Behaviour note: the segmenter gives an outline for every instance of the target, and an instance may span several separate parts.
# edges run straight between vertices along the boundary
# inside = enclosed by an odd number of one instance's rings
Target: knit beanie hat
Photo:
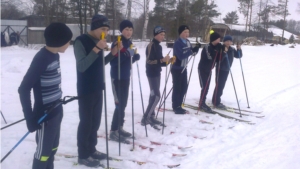
[[[188,29],[189,31],[189,27],[186,25],[181,25],[178,29],[179,36],[184,30]]]
[[[156,26],[153,30],[153,33],[154,37],[159,34],[166,31],[165,30],[164,28],[160,26]]]
[[[227,40],[232,41],[232,37],[230,35],[226,35],[223,40],[223,42],[227,41],[229,41]]]
[[[71,39],[73,35],[71,30],[70,29],[66,24],[58,22],[54,22],[47,26],[44,32],[45,42],[46,40],[46,45],[50,47],[59,47],[63,46],[68,43]]]
[[[120,24],[120,29],[119,29],[121,33],[125,28],[130,27],[128,28],[133,28],[133,25],[131,21],[127,20],[123,20]]]
[[[211,34],[210,37],[210,42],[212,42],[216,40],[221,37],[218,33],[215,32]]]
[[[108,27],[108,28],[110,27],[109,24],[108,18],[102,15],[97,14],[93,16],[91,23],[91,30],[93,30],[97,29],[101,27]]]

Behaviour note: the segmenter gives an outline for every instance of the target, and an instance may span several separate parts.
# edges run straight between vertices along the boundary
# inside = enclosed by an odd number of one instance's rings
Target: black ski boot
[[[215,108],[222,110],[227,110],[227,107],[221,103],[217,104],[219,105],[215,105],[214,104]]]
[[[215,112],[208,106],[204,103],[202,103],[202,105],[200,107],[200,111],[207,112],[205,113],[215,114]]]
[[[165,127],[167,126],[165,125],[154,117],[155,116],[151,116],[150,119],[150,120],[153,124]]]
[[[110,133],[110,137],[109,135],[110,140],[114,141],[119,142],[119,133],[117,129],[116,131],[111,131]],[[120,134],[120,142],[127,144],[130,144],[130,141],[126,140],[126,138]]]
[[[150,124],[150,126],[157,130],[160,130],[160,128],[149,119],[147,117],[143,117],[142,122],[141,120],[141,125],[144,126]]]
[[[174,113],[177,114],[186,114],[186,113],[181,107],[180,105],[179,107],[175,108],[173,108]]]
[[[128,132],[123,129],[123,126],[120,126],[120,132],[119,132],[121,136],[125,137],[129,138],[127,137],[132,137],[132,134]]]
[[[88,167],[99,167],[100,165],[100,161],[98,161],[98,160],[91,157],[87,157],[89,158],[83,159],[78,158],[78,164],[84,165]]]
[[[99,160],[103,160],[107,158],[107,154],[102,153],[96,150],[91,156],[93,158]]]

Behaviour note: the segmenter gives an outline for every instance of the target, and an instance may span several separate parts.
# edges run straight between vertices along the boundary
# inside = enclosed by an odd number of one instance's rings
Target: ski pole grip
[[[120,48],[121,36],[118,36],[117,39],[118,44],[118,48]]]
[[[101,34],[101,39],[102,41],[105,37],[105,33],[103,31]]]
[[[137,54],[137,47],[135,50],[135,54]]]

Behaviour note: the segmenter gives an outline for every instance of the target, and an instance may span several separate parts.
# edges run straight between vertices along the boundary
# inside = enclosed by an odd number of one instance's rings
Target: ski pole
[[[187,86],[187,90],[184,96],[183,102],[182,106],[184,106],[185,101],[188,89],[191,77],[192,72],[195,59],[195,54],[194,56],[191,69],[189,77]]]
[[[103,98],[104,103],[104,107],[105,119],[105,124],[106,140],[106,151],[107,159],[106,157],[107,161],[107,168],[109,168],[109,156],[108,139],[108,134],[107,117],[107,108],[106,91],[106,86],[105,69],[105,64],[104,49],[102,50],[103,64],[103,94],[104,100]],[[104,40],[105,38],[105,34],[103,31],[101,35],[101,40]]]
[[[121,156],[121,147],[120,132],[121,115],[121,106],[122,108],[121,99],[121,85],[120,70],[120,65],[121,67],[120,62],[120,50],[122,49],[119,49],[118,52],[118,92],[119,90],[118,97],[119,104],[118,107],[119,108],[118,111],[119,112],[118,119],[119,122],[118,125],[119,143],[119,156]],[[121,36],[118,36],[117,38],[118,46],[121,41]]]
[[[132,56],[130,57],[131,59],[131,72],[130,70],[131,76],[130,74],[131,78],[131,91],[132,107],[132,128],[133,138],[132,136],[133,143],[133,147],[131,151],[133,151],[135,146],[134,137],[135,139],[134,134],[134,108],[133,93],[133,73],[132,60]],[[130,49],[132,49],[132,43],[130,46]]]
[[[72,98],[68,100],[66,100],[65,101],[66,96],[62,101],[61,99],[55,103],[53,103],[53,104],[38,121],[37,123],[39,124],[43,122],[43,121],[47,116],[48,114],[52,112],[52,110],[56,108],[57,107],[62,104],[67,104],[65,103],[69,102],[69,100],[74,100],[79,98],[77,97]],[[14,147],[13,145],[13,148],[2,158],[0,163],[2,163],[12,152],[29,134],[30,132],[28,131],[17,143]]]
[[[164,97],[166,90],[166,85],[165,85],[162,95],[162,97],[161,97],[158,105],[161,105],[164,98]],[[164,78],[169,79],[169,76],[171,72],[171,68],[167,76],[167,77]],[[169,56],[169,54],[171,51],[171,49],[168,54]],[[166,67],[168,66],[167,64]],[[175,56],[174,55],[174,57],[175,57]],[[167,79],[167,81],[168,81],[168,80]],[[157,118],[157,117],[156,116],[156,118]]]
[[[20,122],[24,121],[25,119],[26,118],[22,119],[13,123],[3,127],[0,129],[2,130],[11,126]]]
[[[164,91],[162,95],[163,96],[166,96],[161,98],[158,109],[156,115],[156,119],[157,119],[158,114],[160,110],[160,109],[171,92],[173,88],[173,87],[171,88],[167,95],[168,96],[164,95],[166,94],[166,85],[165,83]],[[168,82],[169,77],[172,67],[172,66],[176,60],[176,56],[173,56],[170,67],[169,73],[167,79]]]
[[[142,92],[141,83],[139,70],[138,61],[136,63],[137,67],[138,77],[139,81],[140,93],[142,103],[143,115],[144,117],[145,113],[144,106]],[[147,127],[146,126],[148,125],[145,125],[145,129],[146,137],[148,137],[147,131]]]
[[[6,120],[3,115],[2,111],[0,111],[1,113],[1,115],[5,123],[6,124],[7,124]]]
[[[227,55],[226,59],[227,57],[227,62],[228,64],[231,77],[234,89],[237,103],[238,104],[238,108],[240,113],[240,117],[242,117],[241,111],[239,103],[237,94],[234,82],[231,70],[228,57]]]
[[[240,51],[237,51],[238,53],[239,58],[240,62],[241,69],[243,78],[244,86],[247,100],[248,107],[246,108],[250,108],[248,98],[246,86],[246,84],[244,76],[242,64],[241,59]]]
[[[167,80],[168,82],[167,76],[168,62],[166,62],[166,66],[165,77],[165,91],[167,86]],[[162,135],[164,134],[164,128],[165,124],[164,126],[165,114],[165,99],[163,104],[164,104],[163,120],[163,124]],[[164,92],[164,97],[166,97],[166,92]],[[169,55],[169,54],[171,51],[171,49],[167,55],[168,57]]]

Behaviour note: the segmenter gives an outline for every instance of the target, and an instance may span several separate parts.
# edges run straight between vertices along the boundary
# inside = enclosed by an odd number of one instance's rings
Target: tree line
[[[204,37],[209,31],[209,26],[213,19],[221,15],[218,6],[214,0],[155,0],[155,6],[153,10],[149,12],[149,0],[29,0],[25,1],[13,0],[1,0],[1,19],[18,19],[27,15],[41,15],[45,17],[45,25],[55,21],[66,22],[67,18],[78,18],[78,23],[80,26],[81,33],[87,32],[87,26],[91,17],[96,14],[102,14],[107,16],[111,21],[111,29],[118,29],[118,23],[124,19],[130,19],[134,24],[135,29],[134,38],[142,39],[143,38],[152,38],[152,29],[157,25],[163,26],[167,31],[166,39],[174,39],[178,37],[177,29],[179,25],[186,24],[190,26],[191,36],[200,36]],[[259,36],[266,37],[268,33],[264,31],[275,22],[278,27],[294,32],[299,34],[299,22],[292,20],[287,21],[285,17],[289,15],[288,6],[288,0],[277,0],[277,4],[270,0],[236,0],[239,4],[239,8],[235,11],[228,12],[223,21],[229,24],[238,24],[238,13],[242,14],[245,20],[245,34],[252,35],[249,31],[254,31]],[[277,21],[271,19],[276,17],[282,18]],[[300,3],[297,10],[300,14]],[[250,30],[250,27],[258,27],[255,29]]]

